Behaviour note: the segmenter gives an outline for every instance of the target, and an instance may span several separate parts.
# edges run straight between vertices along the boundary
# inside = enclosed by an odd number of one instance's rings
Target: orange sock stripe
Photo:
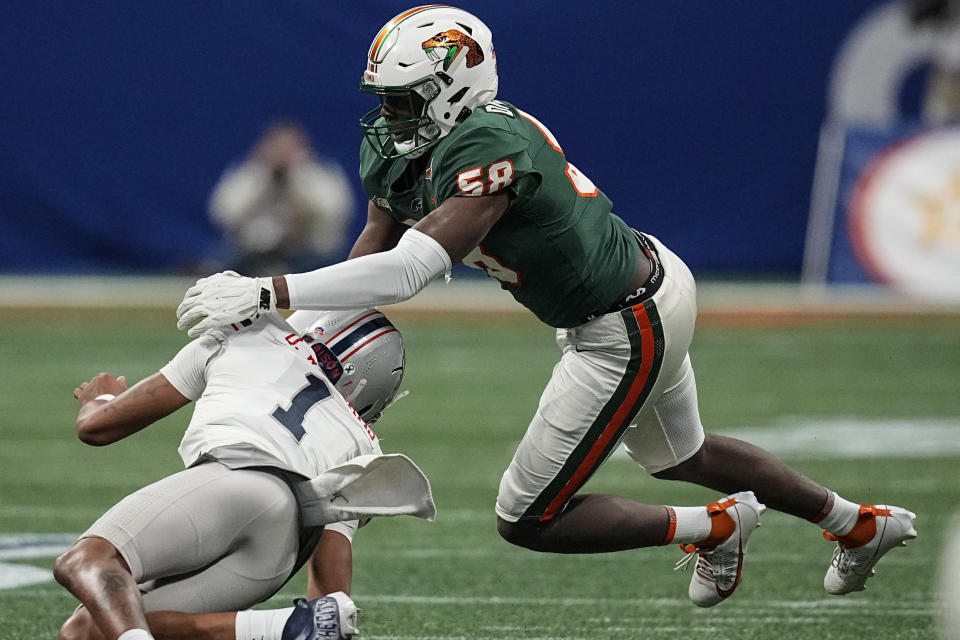
[[[835,503],[834,494],[831,490],[828,494],[826,501],[820,512],[808,521],[814,523],[819,523],[833,510]]]
[[[672,542],[676,532],[677,524],[677,517],[676,512],[673,508],[666,505],[662,505],[666,511],[668,516],[668,527],[666,535],[661,545],[662,546],[668,545]]]

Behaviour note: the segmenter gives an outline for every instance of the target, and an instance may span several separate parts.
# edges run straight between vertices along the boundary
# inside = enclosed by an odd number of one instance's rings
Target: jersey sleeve
[[[430,177],[437,205],[454,196],[481,196],[506,191],[517,197],[524,189],[534,188],[540,182],[528,152],[529,141],[517,133],[508,129],[491,126],[471,129],[461,135],[435,160]]]
[[[222,344],[216,338],[208,334],[190,342],[179,351],[173,359],[160,369],[160,373],[185,397],[191,400],[196,400],[201,396],[206,385],[206,366],[210,359],[219,353]]]

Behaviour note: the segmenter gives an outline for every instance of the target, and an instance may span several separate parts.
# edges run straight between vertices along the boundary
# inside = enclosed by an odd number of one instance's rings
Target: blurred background
[[[942,92],[947,108],[931,116],[931,93],[960,66],[956,28],[950,0],[769,3],[757,0],[731,3],[487,1],[462,4],[490,25],[498,55],[501,95],[549,125],[571,159],[613,199],[616,212],[631,224],[664,240],[700,275],[842,282],[898,281],[901,264],[886,265],[889,236],[910,245],[918,274],[953,269],[938,289],[960,282],[957,135],[928,140],[882,178],[895,182],[904,171],[924,174],[924,153],[938,159],[922,202],[884,191],[854,214],[851,202],[872,161],[885,151],[949,124],[957,96]],[[357,178],[360,116],[373,105],[356,90],[370,40],[383,23],[408,5],[399,1],[291,2],[7,3],[2,10],[0,38],[6,53],[0,71],[0,274],[191,274],[213,269],[225,234],[210,217],[210,196],[227,168],[244,159],[270,124],[283,119],[301,124],[318,155],[344,168],[352,191],[352,213],[340,256],[362,227],[366,209]]]

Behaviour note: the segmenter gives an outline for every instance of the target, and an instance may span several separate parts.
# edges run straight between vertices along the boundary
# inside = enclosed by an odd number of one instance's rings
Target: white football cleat
[[[745,553],[749,537],[759,525],[759,517],[766,507],[758,501],[751,490],[734,494],[706,506],[712,525],[710,536],[700,542],[681,546],[688,555],[677,563],[676,569],[684,569],[697,556],[696,566],[687,592],[692,602],[699,607],[711,607],[721,602],[731,595],[740,583]]]
[[[864,590],[866,580],[875,573],[873,568],[883,555],[897,546],[906,546],[906,541],[917,537],[917,532],[913,525],[916,515],[900,507],[881,505],[861,505],[857,523],[849,533],[843,536],[833,536],[824,531],[824,538],[838,542],[833,557],[824,579],[824,588],[829,594],[840,595]]]

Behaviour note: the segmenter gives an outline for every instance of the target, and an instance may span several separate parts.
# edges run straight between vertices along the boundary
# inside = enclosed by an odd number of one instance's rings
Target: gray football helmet
[[[405,353],[401,333],[381,312],[375,309],[340,311],[298,311],[287,320],[314,350],[318,364],[337,389],[355,409],[364,421],[371,424],[379,419],[384,409],[394,398],[402,381],[405,364]]]

